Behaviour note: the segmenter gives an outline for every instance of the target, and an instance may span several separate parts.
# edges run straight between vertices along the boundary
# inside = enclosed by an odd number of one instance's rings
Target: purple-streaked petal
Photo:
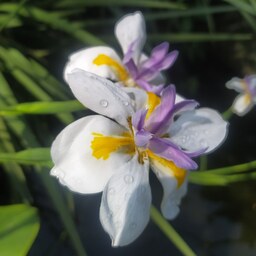
[[[144,18],[141,12],[134,12],[136,13],[129,14],[121,18],[116,24],[115,31],[115,35],[117,39],[119,42],[124,54],[126,54],[128,51],[131,44],[136,41],[136,47],[132,48],[134,49],[133,56],[134,62],[137,64],[139,60],[141,53],[141,51],[143,47],[146,40],[146,28]]]
[[[176,51],[173,51],[168,54],[165,54],[163,57],[163,52],[158,56],[155,55],[150,57],[146,62],[142,64],[140,70],[138,74],[138,79],[143,79],[141,78],[148,80],[152,79],[157,76],[160,72],[161,71],[166,69],[172,66],[177,58],[178,54],[178,51],[174,50]]]
[[[146,147],[153,135],[150,133],[146,131],[142,130],[137,132],[136,131],[135,138],[135,144],[139,147]]]
[[[166,133],[169,128],[172,124],[175,116],[183,112],[190,111],[194,110],[195,108],[198,104],[196,101],[192,100],[183,100],[174,105],[173,109],[170,112],[163,121],[160,128],[154,132],[157,134],[162,134]]]
[[[149,58],[142,64],[141,68],[144,69],[149,69],[157,63],[158,63],[164,59],[168,51],[169,47],[169,43],[165,42],[162,43],[154,48],[153,49]]]
[[[179,167],[184,169],[191,170],[197,169],[198,165],[188,156],[182,150],[177,148],[177,146],[171,143],[165,139],[157,138],[152,138],[149,143],[149,144],[148,148],[157,155],[166,159],[172,161]]]
[[[146,122],[146,130],[147,130],[153,133],[156,133],[161,127],[163,125],[169,120],[169,116],[172,111],[175,101],[175,93],[176,95],[175,86],[171,85],[169,86],[163,90],[162,95],[160,106],[159,104]]]
[[[135,80],[135,78],[136,78],[138,74],[138,70],[136,65],[133,59],[128,60],[125,64],[125,66],[129,72],[130,76]]]
[[[151,92],[152,90],[152,85],[148,82],[146,80],[140,79],[141,80],[136,80],[137,85],[146,91]]]
[[[132,123],[133,127],[137,129],[138,131],[142,129],[144,125],[145,120],[148,110],[146,109],[141,109],[137,111],[132,117]]]
[[[173,50],[175,51],[170,52],[160,64],[159,62],[158,69],[159,71],[168,69],[169,68],[173,65],[176,60],[178,56],[178,52],[179,53],[177,50]]]
[[[152,86],[152,92],[156,94],[156,95],[160,95],[162,92],[164,88],[164,85],[155,85],[157,86]]]

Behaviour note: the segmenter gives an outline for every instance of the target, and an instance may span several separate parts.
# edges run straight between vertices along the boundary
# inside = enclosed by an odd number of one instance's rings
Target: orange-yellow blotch
[[[128,79],[129,77],[129,76],[125,68],[119,63],[115,60],[108,56],[104,54],[100,54],[93,60],[93,64],[100,65],[106,65],[112,68],[118,77],[120,81],[124,81]]]
[[[94,137],[92,141],[91,142],[92,155],[96,158],[98,159],[102,158],[104,160],[108,159],[111,153],[115,152],[121,149],[123,150],[123,153],[129,154],[133,154],[135,151],[135,146],[133,138],[131,137],[129,133],[125,133],[120,136],[106,136],[102,134],[98,133],[91,133]]]
[[[151,161],[153,161],[156,165],[159,164],[166,168],[163,169],[173,174],[177,181],[178,185],[179,188],[183,183],[187,174],[187,171],[184,169],[177,167],[174,163],[174,162],[167,160],[154,154],[152,151],[148,150],[147,151],[148,155]]]
[[[252,97],[247,83],[244,79],[242,82],[242,85],[245,91],[245,95],[244,100],[246,102],[243,102],[247,105],[249,105],[251,103],[252,99]]]
[[[155,94],[151,92],[147,92],[147,96],[148,96],[146,105],[146,109],[148,109],[147,116],[146,114],[146,118],[147,120],[158,105],[159,105],[161,101],[160,97]]]

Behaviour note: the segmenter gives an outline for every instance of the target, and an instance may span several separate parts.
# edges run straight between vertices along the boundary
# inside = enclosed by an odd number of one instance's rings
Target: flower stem
[[[229,108],[224,112],[222,113],[222,117],[226,120],[228,121],[232,116],[233,114],[232,108],[231,107]]]
[[[209,170],[205,173],[216,174],[231,174],[243,172],[251,170],[255,168],[256,168],[256,160],[246,163],[232,166],[220,168],[212,169],[213,170]]]
[[[152,205],[151,208],[150,215],[151,213],[151,218],[153,221],[160,229],[172,242],[180,251],[183,255],[188,256],[196,256],[196,255],[188,245],[182,238],[175,230],[170,224],[167,220],[165,220],[156,208]]]

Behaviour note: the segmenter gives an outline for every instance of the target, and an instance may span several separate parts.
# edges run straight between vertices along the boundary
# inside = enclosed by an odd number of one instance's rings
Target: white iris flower
[[[207,108],[195,109],[197,102],[190,100],[175,102],[175,90],[174,86],[168,86],[162,93],[161,98],[152,93],[139,90],[140,94],[135,93],[131,90],[128,95],[120,86],[106,79],[82,70],[75,70],[66,77],[72,91],[79,101],[87,107],[101,115],[87,116],[76,121],[66,127],[57,137],[51,146],[51,154],[54,164],[51,174],[57,177],[62,184],[67,186],[70,190],[84,194],[103,192],[100,210],[100,219],[104,228],[111,238],[113,246],[121,246],[131,243],[141,234],[148,222],[151,202],[151,192],[149,182],[149,170],[150,166],[162,184],[164,192],[161,207],[163,215],[169,219],[175,218],[179,212],[180,201],[187,191],[187,170],[197,168],[197,164],[190,158],[213,151],[226,138],[227,124],[216,111]]]
[[[239,94],[236,98],[232,106],[232,109],[234,113],[240,116],[244,116],[245,114],[249,112],[256,103],[256,75],[248,75],[250,76],[246,76],[244,79],[236,78],[236,77],[227,82],[226,85],[227,88],[236,90]]]
[[[167,42],[162,43],[153,49],[149,57],[142,53],[142,49],[145,43],[146,39],[145,24],[143,16],[140,12],[134,12],[136,13],[126,15],[117,22],[115,29],[115,35],[123,51],[123,59],[121,59],[114,49],[106,46],[99,46],[87,48],[79,51],[71,55],[64,71],[64,75],[65,81],[72,71],[77,68],[90,72],[119,83],[125,86],[132,87],[136,86],[148,91],[154,92],[159,94],[163,88],[163,77],[160,72],[167,69],[172,66],[176,59],[178,54],[177,51],[168,52],[169,46]]]

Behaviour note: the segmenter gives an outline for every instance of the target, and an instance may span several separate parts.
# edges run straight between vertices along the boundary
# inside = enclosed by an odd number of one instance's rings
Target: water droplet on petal
[[[107,107],[109,103],[108,102],[107,100],[103,99],[101,100],[100,101],[100,105],[105,108]]]
[[[208,146],[207,142],[203,139],[199,141],[200,145],[203,147],[208,147]]]
[[[181,136],[183,137],[181,139],[182,143],[186,143],[186,139],[185,136]]]
[[[115,194],[115,189],[113,188],[109,188],[108,191],[108,195],[112,196],[113,195]]]
[[[128,107],[129,103],[128,101],[124,101],[123,103],[126,107],[127,105]]]
[[[204,130],[204,134],[207,135],[209,134],[209,131],[208,130]]]
[[[131,175],[125,175],[124,180],[127,184],[129,184],[133,183],[134,179],[135,178]]]

